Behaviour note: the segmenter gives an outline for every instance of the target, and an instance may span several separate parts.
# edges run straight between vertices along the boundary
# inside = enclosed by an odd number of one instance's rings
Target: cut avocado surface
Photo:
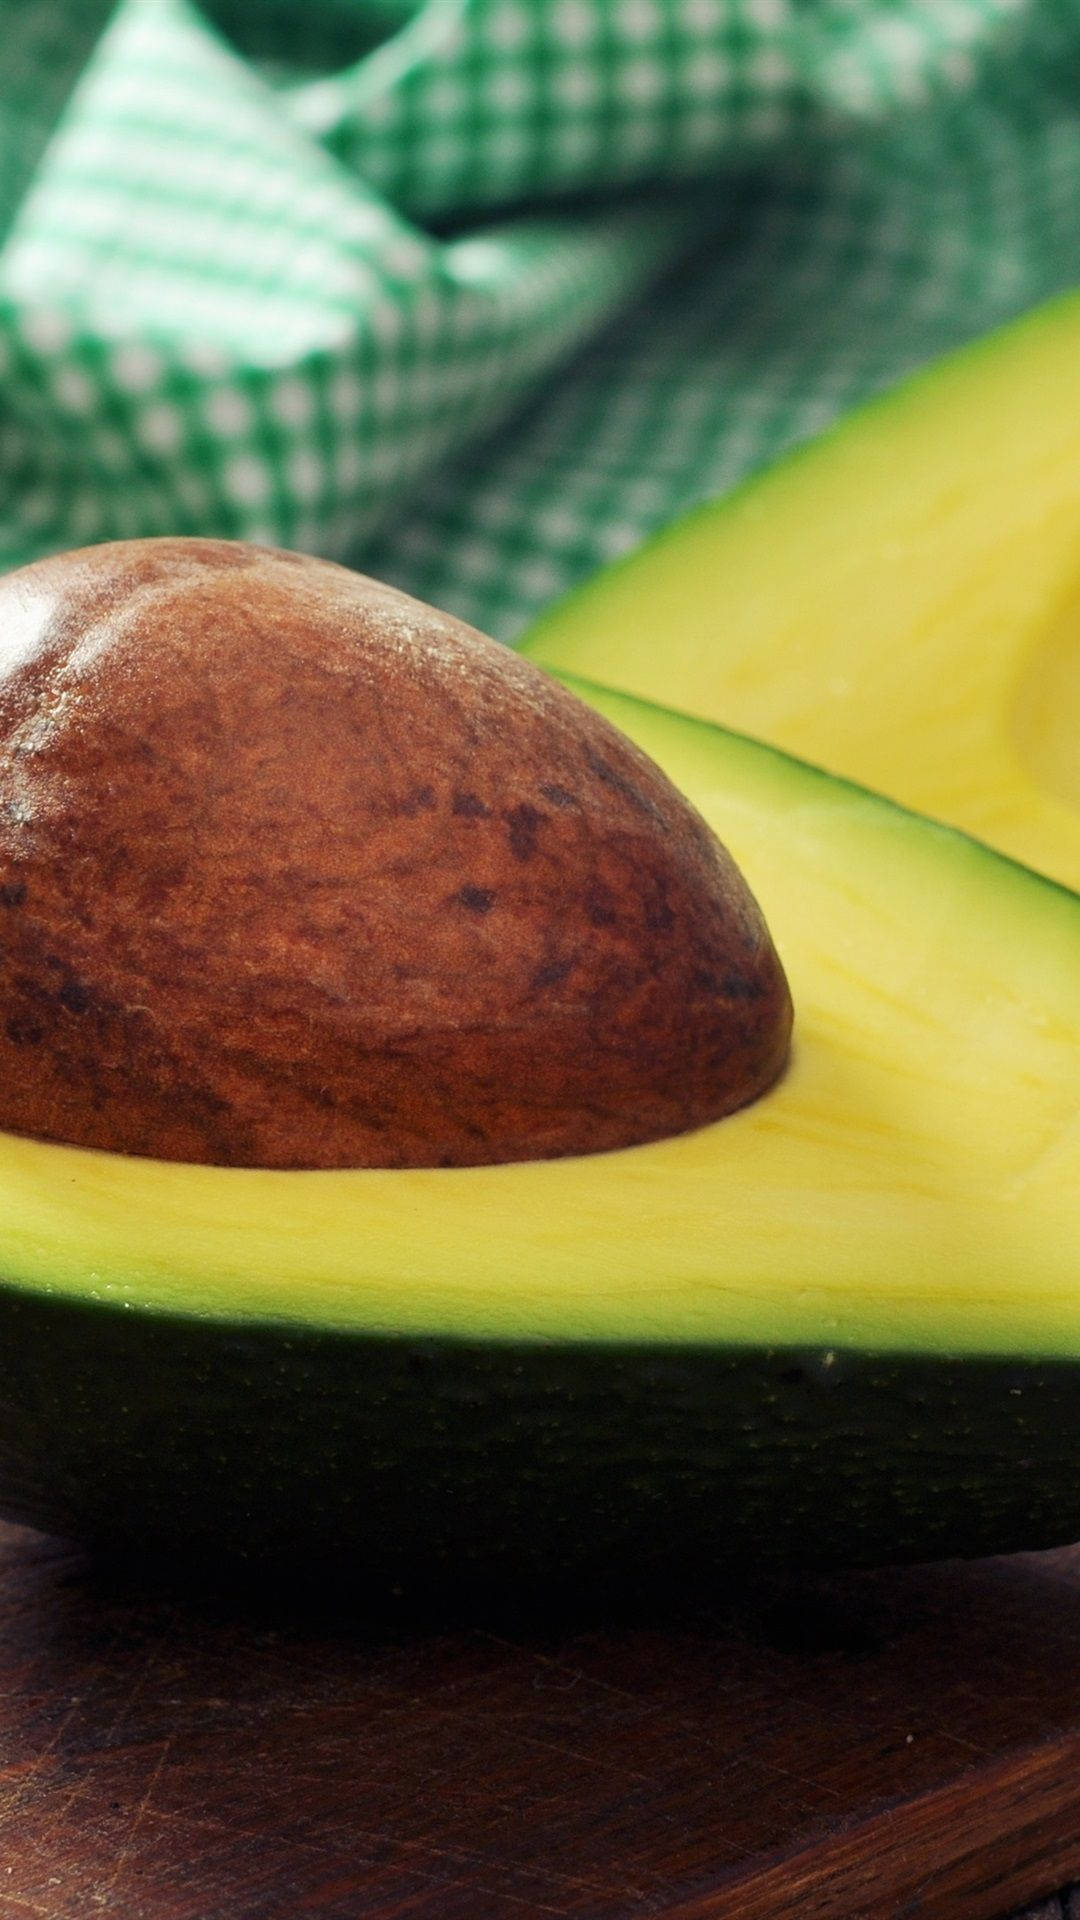
[[[538,621],[522,644],[532,658],[753,734],[962,828],[1073,887],[1080,886],[1080,328],[1080,294],[1069,294],[964,349],[846,418],[829,433],[717,502],[702,506],[590,581]]]
[[[1080,1418],[1080,899],[960,835],[722,729],[582,684],[576,688],[659,762],[730,846],[764,908],[790,979],[798,1017],[792,1062],[782,1082],[751,1107],[700,1132],[616,1153],[527,1164],[419,1171],[287,1172],[166,1165],[0,1137],[0,1505],[15,1517],[143,1550],[200,1557],[324,1553],[392,1568],[433,1556],[456,1567],[501,1557],[534,1566],[651,1553],[730,1567],[751,1553],[822,1562],[1044,1544],[1080,1532],[1080,1477],[1073,1468]]]

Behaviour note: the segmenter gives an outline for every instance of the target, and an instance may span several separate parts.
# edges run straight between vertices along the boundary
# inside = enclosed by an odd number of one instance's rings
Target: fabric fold
[[[915,359],[1040,295],[1075,272],[1076,133],[1061,92],[1080,40],[1075,0],[422,0],[206,0],[0,1],[0,565],[60,547],[166,531],[243,537],[375,564],[508,634],[544,597],[702,493],[757,463]],[[891,287],[889,320],[865,295],[875,279]]]

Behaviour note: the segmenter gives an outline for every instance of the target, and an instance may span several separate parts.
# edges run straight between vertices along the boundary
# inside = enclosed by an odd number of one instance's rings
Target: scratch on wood
[[[4,1782],[14,1780],[15,1786],[10,1796],[0,1795],[0,1820],[6,1819],[18,1812],[25,1803],[35,1781],[61,1747],[66,1733],[83,1706],[87,1693],[92,1690],[103,1669],[100,1664],[92,1668],[87,1689],[69,1697],[67,1709],[38,1753],[26,1760],[6,1767],[0,1775],[0,1789]]]
[[[143,1793],[134,1810],[127,1832],[120,1842],[111,1872],[106,1881],[95,1890],[91,1897],[96,1905],[105,1905],[118,1885],[134,1851],[137,1834],[151,1807],[155,1792],[175,1743],[176,1735],[170,1734],[160,1744],[160,1751],[148,1779]]]

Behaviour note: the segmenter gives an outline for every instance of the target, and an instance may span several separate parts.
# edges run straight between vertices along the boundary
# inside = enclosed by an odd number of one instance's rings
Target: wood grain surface
[[[583,1920],[858,1920],[993,1920],[1080,1874],[1080,1551],[822,1579],[724,1601],[683,1592],[623,1617],[612,1595],[528,1616],[508,1603],[468,1619],[440,1620],[438,1603],[373,1620],[342,1596],[192,1595],[153,1589],[39,1534],[0,1527],[0,1920],[285,1920],[527,1920],[530,1915]]]

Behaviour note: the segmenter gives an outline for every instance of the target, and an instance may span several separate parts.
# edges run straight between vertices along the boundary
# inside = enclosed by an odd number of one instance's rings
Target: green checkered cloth
[[[900,372],[1080,276],[1080,0],[404,0],[0,0],[0,566],[63,546],[157,532],[212,533],[310,549],[369,568],[509,639],[544,602],[699,498],[722,490]]]

